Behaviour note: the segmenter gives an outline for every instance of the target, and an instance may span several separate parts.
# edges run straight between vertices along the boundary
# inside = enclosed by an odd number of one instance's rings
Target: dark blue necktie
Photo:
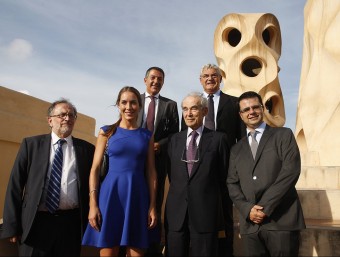
[[[54,159],[52,163],[51,173],[48,188],[46,200],[46,206],[49,212],[53,213],[58,209],[59,205],[60,195],[61,181],[63,162],[63,156],[62,145],[67,141],[63,139],[59,139],[58,143],[58,147],[55,153]]]
[[[186,158],[187,158],[187,167],[189,176],[191,175],[191,171],[193,166],[196,155],[197,149],[196,139],[198,135],[198,134],[194,129],[191,133],[191,139],[188,146]]]

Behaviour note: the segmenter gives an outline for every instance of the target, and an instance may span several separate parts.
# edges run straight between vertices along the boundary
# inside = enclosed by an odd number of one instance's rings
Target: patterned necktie
[[[206,127],[212,130],[215,130],[215,126],[214,111],[214,101],[213,99],[214,95],[212,94],[211,93],[208,97],[208,113],[206,117],[205,118],[205,127]]]
[[[61,181],[63,162],[63,156],[62,145],[67,141],[63,139],[59,139],[57,143],[58,143],[58,147],[56,150],[54,158],[52,165],[50,177],[47,194],[46,201],[46,206],[49,212],[53,213],[58,209],[59,205],[60,195]]]
[[[154,128],[155,112],[155,98],[154,96],[150,96],[151,101],[148,107],[147,119],[146,128],[152,132],[153,132]]]
[[[252,138],[251,144],[250,145],[253,157],[255,159],[256,154],[258,146],[258,143],[256,139],[256,134],[259,132],[255,131],[250,131],[252,132],[249,132]]]
[[[191,139],[189,143],[186,155],[187,163],[187,167],[189,176],[191,175],[191,171],[193,166],[196,155],[197,149],[196,139],[198,135],[198,134],[194,129],[191,134]]]

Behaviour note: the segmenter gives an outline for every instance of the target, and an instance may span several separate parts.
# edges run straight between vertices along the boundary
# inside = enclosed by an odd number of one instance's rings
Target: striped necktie
[[[58,143],[58,147],[56,150],[54,158],[52,165],[50,177],[47,194],[46,201],[46,206],[49,212],[53,213],[58,209],[59,205],[60,195],[61,181],[63,162],[63,156],[62,145],[67,141],[63,139],[59,139],[57,143]]]

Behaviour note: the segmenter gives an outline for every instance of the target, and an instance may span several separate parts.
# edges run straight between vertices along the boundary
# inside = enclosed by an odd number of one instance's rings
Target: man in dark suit
[[[94,152],[94,146],[83,140],[70,136],[77,118],[77,110],[68,100],[62,99],[53,103],[48,110],[48,123],[52,132],[48,134],[24,138],[13,166],[7,189],[5,200],[2,237],[18,243],[20,256],[80,256],[81,244],[81,237],[88,221],[89,193],[89,175]],[[61,174],[60,186],[55,186],[55,181],[52,174],[54,169],[52,164],[55,156],[60,156],[61,162],[60,166]],[[50,188],[52,184],[58,197],[53,199],[56,210],[49,206]],[[64,142],[61,144],[63,155],[57,155],[58,143],[60,139]]]
[[[264,109],[261,96],[255,92],[250,91],[242,94],[239,98],[239,107],[240,117],[246,125],[249,136],[244,138],[232,147],[230,158],[230,163],[227,181],[230,196],[240,214],[240,229],[242,237],[244,256],[298,256],[299,250],[299,244],[300,230],[305,228],[303,212],[295,186],[298,180],[301,168],[300,155],[296,141],[291,130],[283,127],[273,128],[263,122],[263,115]]]
[[[232,96],[224,93],[220,90],[220,84],[222,80],[222,76],[219,67],[214,64],[206,64],[201,68],[200,75],[200,82],[203,88],[203,95],[208,99],[209,111],[204,120],[205,126],[211,129],[225,133],[227,135],[229,147],[233,145],[244,136],[246,136],[245,127],[238,113],[237,101],[237,97]],[[233,256],[233,239],[234,235],[233,210],[233,205],[228,195],[228,192],[225,192],[225,196],[223,200],[224,204],[223,203],[225,222],[225,226],[224,233],[220,233],[219,244],[219,256]],[[181,130],[183,130],[187,127],[184,121],[184,117],[182,115]]]
[[[155,164],[158,182],[157,187],[156,201],[157,217],[158,223],[156,227],[150,231],[152,243],[146,254],[152,256],[161,256],[162,254],[161,236],[162,230],[161,214],[164,195],[164,189],[167,172],[167,151],[168,137],[173,134],[179,132],[179,120],[177,104],[176,102],[160,95],[160,92],[163,86],[165,75],[163,70],[158,67],[150,67],[146,72],[144,80],[146,87],[146,92],[141,95],[143,106],[138,117],[138,124],[143,127],[145,127],[153,131],[154,136]],[[153,117],[149,117],[151,112],[149,106],[153,97],[154,102]],[[148,119],[152,118],[151,121],[152,124],[148,126]]]
[[[229,156],[229,149],[227,141],[227,136],[223,133],[211,130],[203,126],[203,120],[208,112],[207,99],[199,93],[190,93],[182,102],[182,109],[185,122],[188,128],[172,136],[169,145],[168,153],[169,155],[169,177],[170,185],[167,197],[165,210],[166,230],[166,248],[167,256],[188,256],[190,251],[191,256],[217,256],[218,240],[218,232],[224,229],[222,202],[226,188],[225,180],[227,175],[227,171]],[[192,154],[191,146],[193,143],[196,154]]]

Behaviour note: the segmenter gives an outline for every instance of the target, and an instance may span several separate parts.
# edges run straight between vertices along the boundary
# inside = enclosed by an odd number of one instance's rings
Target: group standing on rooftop
[[[239,213],[240,230],[243,256],[297,256],[299,251],[300,231],[305,228],[303,213],[295,186],[300,175],[301,165],[299,150],[291,130],[283,127],[277,128],[271,127],[264,122],[264,106],[260,95],[252,91],[244,92],[239,98],[221,92],[222,75],[217,65],[207,64],[201,68],[199,79],[203,89],[185,94],[181,103],[182,112],[179,116],[176,102],[159,94],[165,81],[165,73],[160,67],[151,67],[146,71],[144,82],[146,88],[144,93],[140,93],[134,86],[125,86],[118,92],[116,104],[120,117],[109,125],[103,125],[100,129],[95,146],[71,135],[77,118],[77,108],[68,100],[63,98],[52,103],[47,112],[47,120],[52,133],[23,139],[9,179],[5,200],[2,237],[18,244],[19,256],[80,256],[83,245],[98,248],[100,256],[234,256],[235,224],[233,214],[234,206]],[[104,180],[99,181],[99,171],[105,150],[109,157],[109,170]],[[165,198],[166,177],[169,182],[169,189]],[[163,197],[165,201],[165,207],[162,213]]]

